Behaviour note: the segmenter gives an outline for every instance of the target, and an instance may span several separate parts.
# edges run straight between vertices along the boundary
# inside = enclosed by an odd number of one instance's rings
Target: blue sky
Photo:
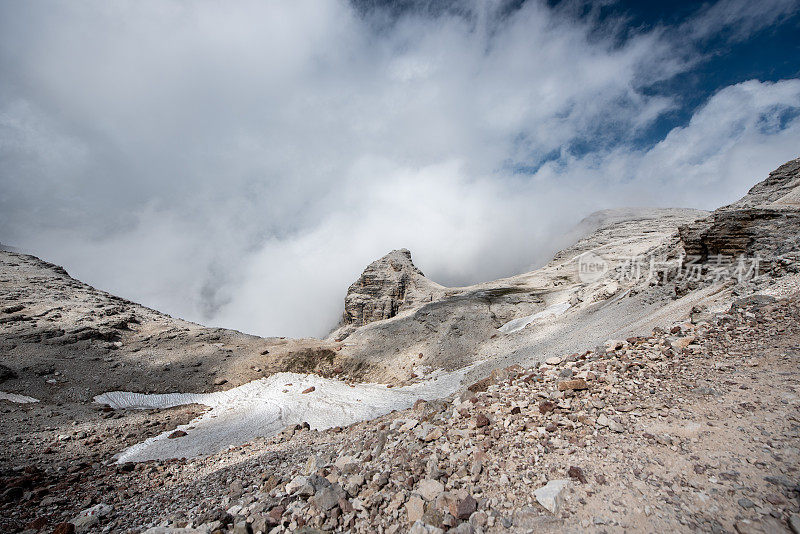
[[[778,165],[800,154],[800,0],[722,0],[702,3],[584,2],[462,0],[401,2],[292,0],[219,2],[34,0],[0,3],[0,240],[65,265],[71,273],[99,287],[188,319],[261,334],[322,335],[338,321],[345,290],[367,263],[393,249],[408,247],[425,274],[445,285],[467,284],[520,272],[546,261],[571,227],[594,210],[622,206],[678,206],[712,209],[736,199]]]
[[[644,138],[642,143],[652,143],[662,138],[673,128],[686,125],[695,111],[712,95],[723,88],[747,80],[776,81],[800,77],[800,10],[796,4],[787,3],[790,12],[773,23],[759,28],[743,39],[733,38],[730,30],[711,35],[697,43],[702,58],[694,68],[663,82],[643,89],[654,94],[679,95],[677,109],[664,115]],[[632,32],[646,30],[656,27],[679,27],[687,22],[708,4],[703,2],[679,1],[662,3],[652,2],[626,1],[613,3],[603,9],[607,17],[627,17],[626,30]]]
[[[680,34],[682,28],[715,8],[723,14],[752,9],[760,12],[779,11],[779,16],[748,31],[745,35],[738,34],[743,24],[733,24],[716,32],[711,31],[698,40],[690,53],[700,54],[694,67],[667,79],[640,88],[643,92],[675,98],[677,107],[660,117],[638,141],[641,146],[653,145],[674,128],[686,125],[697,108],[719,89],[747,80],[776,81],[800,77],[800,4],[791,1],[748,5],[742,2],[705,2],[678,0],[667,2],[647,2],[632,0],[585,2],[547,0],[548,6],[592,27],[598,38],[602,40],[612,34],[620,45],[643,33],[657,30]],[[464,2],[445,0],[437,2],[381,0],[355,0],[364,13],[391,11],[393,20],[422,12],[465,14]],[[507,14],[519,10],[528,2],[517,0],[498,2]]]

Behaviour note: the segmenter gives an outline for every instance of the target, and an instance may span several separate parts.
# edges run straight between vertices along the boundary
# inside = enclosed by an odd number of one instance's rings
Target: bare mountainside
[[[39,399],[63,402],[88,402],[96,395],[109,390],[124,389],[143,392],[194,391],[212,391],[228,384],[238,385],[280,370],[307,371],[316,368],[318,359],[332,367],[335,360],[335,344],[314,340],[266,339],[220,328],[208,328],[172,317],[95,289],[70,277],[64,269],[28,255],[3,251],[0,255],[0,349],[3,355],[3,391],[21,392]]]
[[[427,279],[404,249],[373,262],[348,290],[341,325],[326,340],[263,338],[186,322],[99,291],[70,277],[61,267],[9,250],[0,253],[0,531],[165,532],[405,531],[437,533],[614,530],[782,532],[797,520],[798,404],[797,346],[800,159],[779,167],[740,201],[711,213],[682,209],[620,209],[594,213],[571,232],[572,243],[539,270],[459,289],[443,287]]]
[[[587,289],[577,278],[575,258],[584,251],[601,247],[607,256],[645,252],[675,240],[678,226],[707,214],[696,210],[641,209],[598,212],[578,227],[586,235],[542,269],[510,278],[463,288],[446,288],[426,279],[412,263],[409,251],[396,251],[373,263],[347,293],[343,325],[326,340],[261,338],[222,328],[209,328],[172,317],[96,289],[70,277],[64,269],[29,255],[0,250],[0,320],[3,391],[59,402],[87,402],[100,393],[121,389],[146,393],[181,391],[204,392],[230,388],[281,371],[304,372],[396,383],[413,382],[414,370],[439,368],[456,369],[474,361],[528,351],[528,356],[542,358],[563,348],[532,345],[559,325],[578,330],[582,298],[588,305],[607,300],[621,289],[602,280]],[[574,306],[563,316],[546,321],[547,328],[529,328],[506,336],[496,330],[504,324],[570,301]],[[598,343],[615,333],[619,323],[613,323],[595,336]],[[672,296],[659,295],[659,302]]]

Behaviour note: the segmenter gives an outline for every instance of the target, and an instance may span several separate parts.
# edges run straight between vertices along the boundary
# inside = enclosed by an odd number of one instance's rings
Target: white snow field
[[[506,334],[516,332],[525,328],[529,325],[540,319],[551,316],[556,317],[563,314],[570,306],[569,302],[562,302],[548,307],[544,310],[525,317],[514,319],[502,325],[498,330]]]
[[[11,393],[8,393],[0,391],[0,401],[4,400],[9,401],[15,403],[23,404],[28,403],[35,403],[40,401],[35,398],[23,395]]]
[[[348,384],[338,380],[327,379],[314,375],[279,373],[226,391],[203,394],[184,393],[162,394],[143,394],[127,392],[108,392],[95,397],[94,401],[118,409],[130,408],[137,409],[162,408],[195,403],[208,406],[210,410],[187,425],[177,427],[189,435],[172,439],[167,437],[172,431],[150,438],[123,451],[117,458],[118,463],[210,455],[232,445],[239,445],[260,436],[266,437],[276,434],[287,426],[307,422],[313,429],[323,429],[351,424],[410,407],[419,399],[431,400],[448,396],[458,389],[471,366],[451,373],[436,372],[426,381],[403,387],[391,388],[378,384]],[[301,393],[312,386],[316,389],[309,393]]]

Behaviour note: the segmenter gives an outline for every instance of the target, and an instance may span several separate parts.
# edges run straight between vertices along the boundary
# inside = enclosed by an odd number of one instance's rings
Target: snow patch
[[[569,302],[563,302],[563,303],[552,305],[544,310],[528,316],[512,320],[502,325],[498,330],[507,334],[519,331],[538,320],[550,316],[558,316],[563,314],[570,306]]]
[[[0,401],[4,400],[9,401],[15,403],[23,404],[28,403],[35,403],[40,401],[32,397],[12,393],[8,393],[0,391]]]
[[[450,373],[436,372],[428,380],[403,387],[389,388],[380,384],[350,384],[314,375],[303,375],[292,373],[280,373],[225,391],[202,394],[185,393],[145,394],[118,391],[105,393],[94,398],[95,402],[108,405],[116,409],[138,409],[165,408],[195,403],[208,406],[210,410],[198,418],[178,428],[188,433],[184,437],[172,439],[167,438],[171,431],[146,440],[123,451],[117,459],[118,463],[210,455],[233,445],[239,445],[260,436],[267,437],[277,434],[287,426],[307,422],[314,429],[323,429],[351,424],[383,415],[392,411],[409,408],[419,399],[430,400],[445,397],[458,390],[465,375],[475,365]],[[312,386],[316,389],[306,394],[301,392]]]

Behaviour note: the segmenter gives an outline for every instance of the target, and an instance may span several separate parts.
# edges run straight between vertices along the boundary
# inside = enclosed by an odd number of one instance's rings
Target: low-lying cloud
[[[756,17],[739,2],[728,1],[727,18],[708,19],[712,6],[678,29],[655,28],[620,42],[612,21],[580,20],[534,1],[510,12],[490,3],[466,3],[458,12],[387,17],[340,2],[98,2],[17,3],[0,6],[0,240],[64,264],[72,274],[97,286],[184,318],[265,335],[324,335],[338,320],[345,290],[368,262],[395,248],[409,247],[422,271],[441,284],[464,284],[519,272],[547,260],[560,235],[592,210],[623,205],[672,205],[710,209],[736,199],[777,164],[796,156],[800,138],[800,80],[748,81],[720,90],[695,112],[690,122],[654,144],[640,142],[657,120],[677,107],[679,95],[654,95],[643,89],[692,67],[703,55],[691,47],[712,32],[728,32],[733,40],[775,21],[773,16]],[[790,13],[797,3],[776,1],[772,9]],[[737,13],[749,22],[734,29]]]

